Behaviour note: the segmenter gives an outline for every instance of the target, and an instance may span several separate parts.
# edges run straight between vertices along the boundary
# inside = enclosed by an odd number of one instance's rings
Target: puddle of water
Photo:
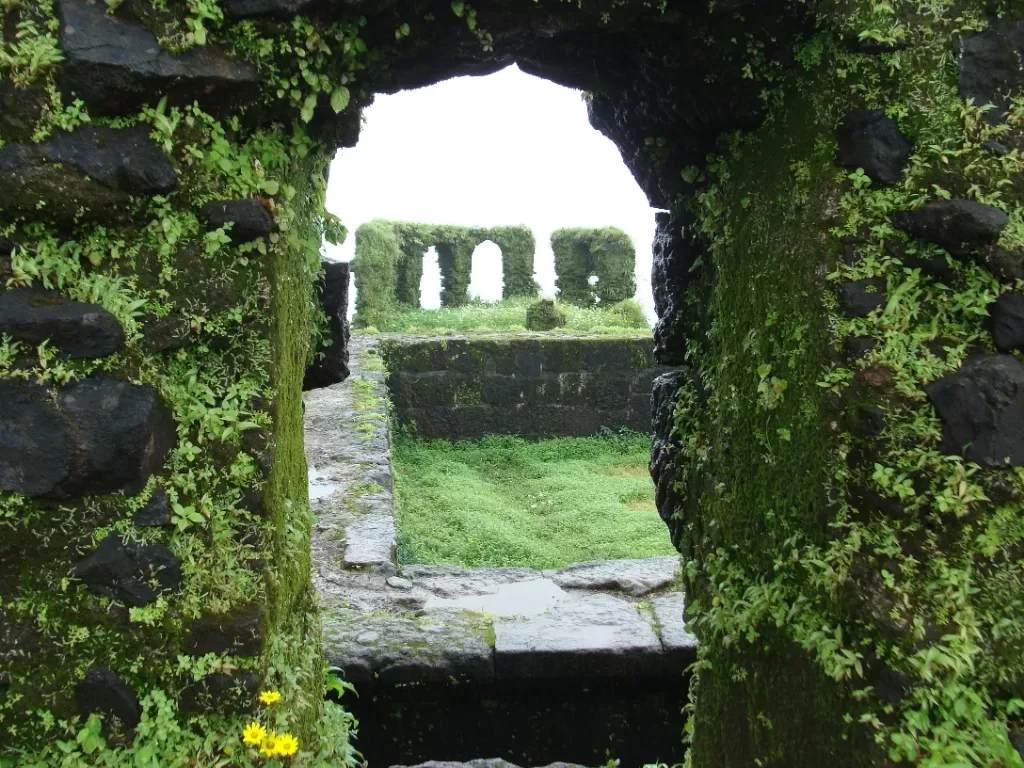
[[[484,613],[498,617],[527,616],[534,616],[542,613],[558,604],[566,593],[550,579],[534,579],[499,586],[494,593],[449,599],[433,596],[429,598],[424,606],[426,610],[441,609],[467,610]]]
[[[338,490],[339,486],[336,484],[328,482],[320,478],[315,467],[310,465],[308,475],[308,492],[310,501],[316,501],[327,497],[334,493]]]

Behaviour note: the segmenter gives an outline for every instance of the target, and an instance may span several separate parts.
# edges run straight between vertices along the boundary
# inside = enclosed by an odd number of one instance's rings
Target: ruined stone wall
[[[452,338],[414,341],[389,339],[383,346],[394,421],[422,437],[454,440],[479,438],[491,434],[511,434],[530,438],[594,435],[603,427],[648,432],[651,427],[651,381],[665,369],[655,363],[649,339],[551,338],[483,339]]]

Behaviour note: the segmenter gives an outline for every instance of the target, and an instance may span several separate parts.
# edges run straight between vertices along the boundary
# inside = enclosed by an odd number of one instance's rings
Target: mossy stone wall
[[[635,270],[636,254],[632,241],[626,233],[614,227],[597,229],[573,228],[555,230],[550,237],[555,263],[556,285],[561,301],[582,306],[591,306],[599,302],[610,305],[633,297],[636,292]],[[598,278],[592,286],[591,278]]]
[[[490,434],[509,434],[532,438],[594,435],[603,428],[651,431],[651,381],[664,370],[655,363],[648,339],[554,338],[523,338],[519,339],[446,339],[418,341],[387,341],[382,346],[395,422],[422,437],[453,440],[474,439]]]

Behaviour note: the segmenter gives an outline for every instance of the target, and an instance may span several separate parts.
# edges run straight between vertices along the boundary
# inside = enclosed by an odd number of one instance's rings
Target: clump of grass
[[[637,433],[607,433],[599,437],[563,438],[533,442],[510,436],[498,436],[472,442],[425,441],[399,435],[393,451],[400,562],[457,565],[469,567],[525,566],[538,569],[559,568],[578,561],[674,555],[667,530],[653,504],[654,489],[646,470],[651,438]]]
[[[456,334],[520,332],[526,331],[526,311],[536,299],[516,298],[494,303],[475,301],[460,307],[445,307],[435,310],[411,308],[390,310],[376,314],[373,332]],[[650,325],[640,305],[635,300],[627,300],[610,306],[585,308],[566,304],[557,305],[567,314],[566,324],[554,333],[583,333],[607,335],[634,335],[639,331],[648,332]]]

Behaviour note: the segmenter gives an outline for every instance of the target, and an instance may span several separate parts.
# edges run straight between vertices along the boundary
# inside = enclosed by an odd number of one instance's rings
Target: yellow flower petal
[[[280,701],[281,697],[280,693],[276,691],[264,691],[260,693],[260,701],[265,705],[271,705]]]
[[[243,739],[244,743],[251,744],[259,746],[263,743],[267,736],[266,730],[261,724],[254,722],[250,722],[243,731]]]
[[[290,756],[295,754],[298,750],[298,741],[291,733],[285,733],[276,737],[274,747],[275,754],[279,756]]]
[[[273,732],[266,736],[260,747],[260,753],[263,755],[268,757],[276,755],[276,748],[277,734]]]

